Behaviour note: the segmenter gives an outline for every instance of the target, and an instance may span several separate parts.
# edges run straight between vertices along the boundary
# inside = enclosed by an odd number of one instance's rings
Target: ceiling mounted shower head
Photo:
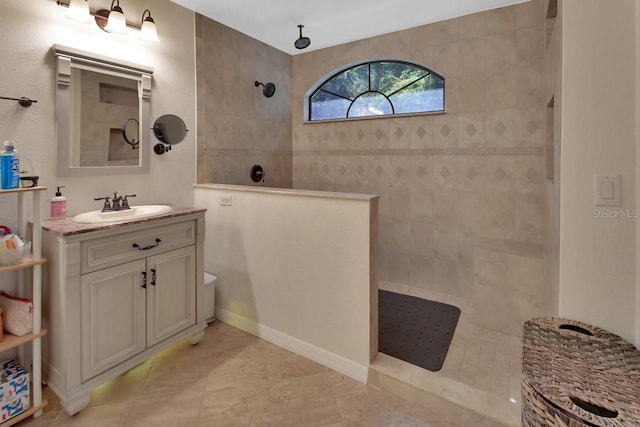
[[[255,85],[256,87],[263,86],[263,95],[268,98],[272,97],[275,94],[276,88],[275,84],[271,82],[266,82],[268,83],[264,84],[258,81],[255,81]]]
[[[302,31],[303,25],[298,25],[299,29],[299,38],[294,42],[294,46],[298,49],[303,49],[307,48],[310,44],[311,42],[309,38],[307,37],[303,37],[302,35]]]

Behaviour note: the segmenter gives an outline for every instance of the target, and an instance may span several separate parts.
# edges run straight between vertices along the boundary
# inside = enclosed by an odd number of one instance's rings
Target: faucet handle
[[[108,196],[104,196],[106,197],[102,197],[94,198],[95,201],[104,200],[103,209],[102,208],[103,213],[105,211],[111,210],[111,206],[109,202],[110,197]]]
[[[122,198],[122,202],[121,207],[125,209],[129,209],[130,207],[128,203],[128,198],[131,197],[136,197],[135,193],[131,195],[123,195]]]

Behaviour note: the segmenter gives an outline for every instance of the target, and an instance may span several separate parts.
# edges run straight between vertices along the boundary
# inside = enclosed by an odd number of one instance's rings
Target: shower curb
[[[391,393],[405,400],[412,405],[420,406],[420,395],[425,394],[444,399],[461,408],[502,424],[507,427],[520,427],[521,407],[520,402],[514,404],[507,400],[452,379],[444,377],[379,352],[370,365],[368,380],[369,385]]]

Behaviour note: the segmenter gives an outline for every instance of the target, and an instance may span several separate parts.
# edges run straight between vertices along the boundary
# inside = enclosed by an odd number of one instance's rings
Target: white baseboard
[[[350,377],[366,385],[368,376],[369,366],[364,366],[311,344],[272,328],[258,323],[254,321],[238,315],[220,307],[215,306],[215,318],[223,322],[252,334],[295,353],[305,357]]]

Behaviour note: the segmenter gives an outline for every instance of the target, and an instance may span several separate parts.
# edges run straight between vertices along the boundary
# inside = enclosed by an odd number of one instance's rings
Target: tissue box
[[[29,396],[28,395],[19,398],[15,400],[2,405],[0,408],[0,422],[4,422],[13,417],[27,410],[30,406]]]
[[[17,361],[10,359],[0,363],[0,422],[3,422],[29,408],[30,401],[29,374]]]

